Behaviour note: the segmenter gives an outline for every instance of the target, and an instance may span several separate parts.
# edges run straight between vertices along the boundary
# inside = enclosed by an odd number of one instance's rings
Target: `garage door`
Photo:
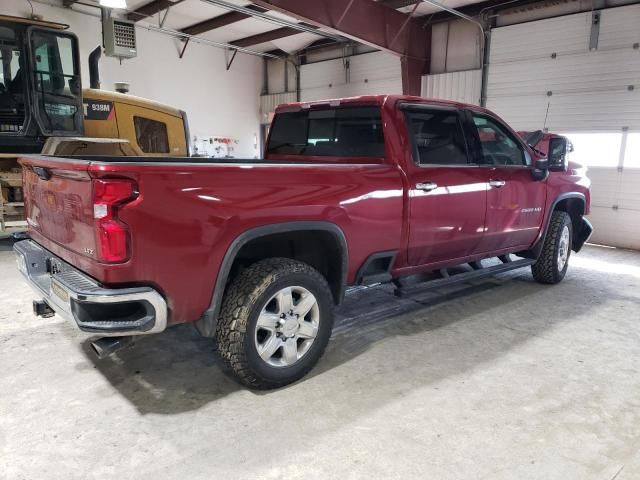
[[[573,159],[589,166],[589,175],[593,181],[591,218],[595,228],[593,242],[608,245],[640,249],[640,4],[578,14],[492,29],[487,96],[487,106],[498,113],[518,130],[548,129],[568,136],[574,144]]]
[[[302,101],[308,101],[364,95],[387,94],[402,94],[402,87],[400,63],[399,57],[383,52],[374,52],[349,57],[348,69],[343,59],[338,59],[302,65],[300,70],[301,96]]]

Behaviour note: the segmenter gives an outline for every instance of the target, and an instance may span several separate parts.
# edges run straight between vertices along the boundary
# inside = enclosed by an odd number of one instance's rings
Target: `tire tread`
[[[539,283],[548,284],[555,284],[560,282],[564,276],[562,273],[557,271],[557,261],[556,256],[557,244],[563,228],[567,224],[571,225],[571,218],[566,212],[557,210],[552,212],[552,216],[548,226],[549,230],[545,238],[541,253],[535,264],[531,268],[534,279]]]
[[[227,288],[216,329],[216,340],[220,357],[243,384],[256,389],[269,389],[281,387],[303,377],[314,367],[315,363],[310,363],[307,368],[299,372],[294,380],[273,381],[260,377],[250,366],[244,346],[247,333],[247,325],[250,320],[250,315],[253,308],[267,288],[275,281],[277,277],[285,274],[298,273],[304,274],[312,278],[324,292],[331,298],[331,292],[325,278],[316,270],[307,264],[292,259],[275,257],[257,262],[240,272]],[[326,347],[326,342],[319,351],[318,358],[322,356]],[[329,314],[323,321],[332,321],[333,315]]]

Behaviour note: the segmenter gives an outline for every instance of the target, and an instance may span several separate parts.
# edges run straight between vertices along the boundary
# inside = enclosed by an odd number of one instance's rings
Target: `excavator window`
[[[32,59],[33,79],[35,84],[37,105],[35,105],[41,127],[44,133],[57,133],[64,134],[82,131],[81,87],[80,82],[77,47],[77,40],[69,34],[34,29],[30,35],[30,41],[32,52]]]
[[[22,64],[23,58],[18,47],[18,39],[14,29],[0,25],[0,133],[19,133],[23,128],[25,121],[25,114],[24,81]]]
[[[144,153],[170,153],[166,123],[142,117],[134,116],[134,123],[136,135],[136,139],[139,146]]]

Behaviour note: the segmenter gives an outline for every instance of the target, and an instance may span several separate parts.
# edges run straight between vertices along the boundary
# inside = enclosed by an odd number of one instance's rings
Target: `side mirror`
[[[534,168],[537,170],[545,171],[546,172],[549,168],[549,163],[548,159],[544,158],[540,159],[537,159],[534,164]]]
[[[567,139],[560,137],[561,138],[555,137],[550,139],[548,154],[548,169],[551,171],[565,171],[567,167],[567,161],[566,157],[569,150]]]
[[[524,136],[524,140],[530,147],[535,148],[542,139],[544,136],[544,132],[541,130],[535,130],[537,131],[529,132]]]
[[[543,180],[547,177],[548,173],[548,161],[545,157],[534,161],[533,166],[531,173],[534,180],[539,181]]]

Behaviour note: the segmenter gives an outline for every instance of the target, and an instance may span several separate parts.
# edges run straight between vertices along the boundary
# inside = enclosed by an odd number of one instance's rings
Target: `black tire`
[[[540,256],[534,265],[531,266],[533,277],[537,282],[545,284],[556,284],[562,281],[567,271],[571,250],[573,235],[573,228],[571,218],[566,212],[560,211],[554,211],[551,218]],[[564,266],[560,269],[559,262],[562,235],[565,228],[568,229],[568,244]]]
[[[225,294],[216,331],[216,339],[220,356],[242,383],[254,389],[271,389],[281,387],[296,381],[306,375],[316,364],[321,357],[327,345],[332,332],[334,303],[328,283],[320,273],[305,263],[285,258],[272,258],[255,263],[244,270],[232,281]],[[286,287],[303,288],[312,293],[315,297],[319,315],[317,333],[308,350],[290,366],[272,366],[260,357],[256,343],[257,319],[272,297]]]

